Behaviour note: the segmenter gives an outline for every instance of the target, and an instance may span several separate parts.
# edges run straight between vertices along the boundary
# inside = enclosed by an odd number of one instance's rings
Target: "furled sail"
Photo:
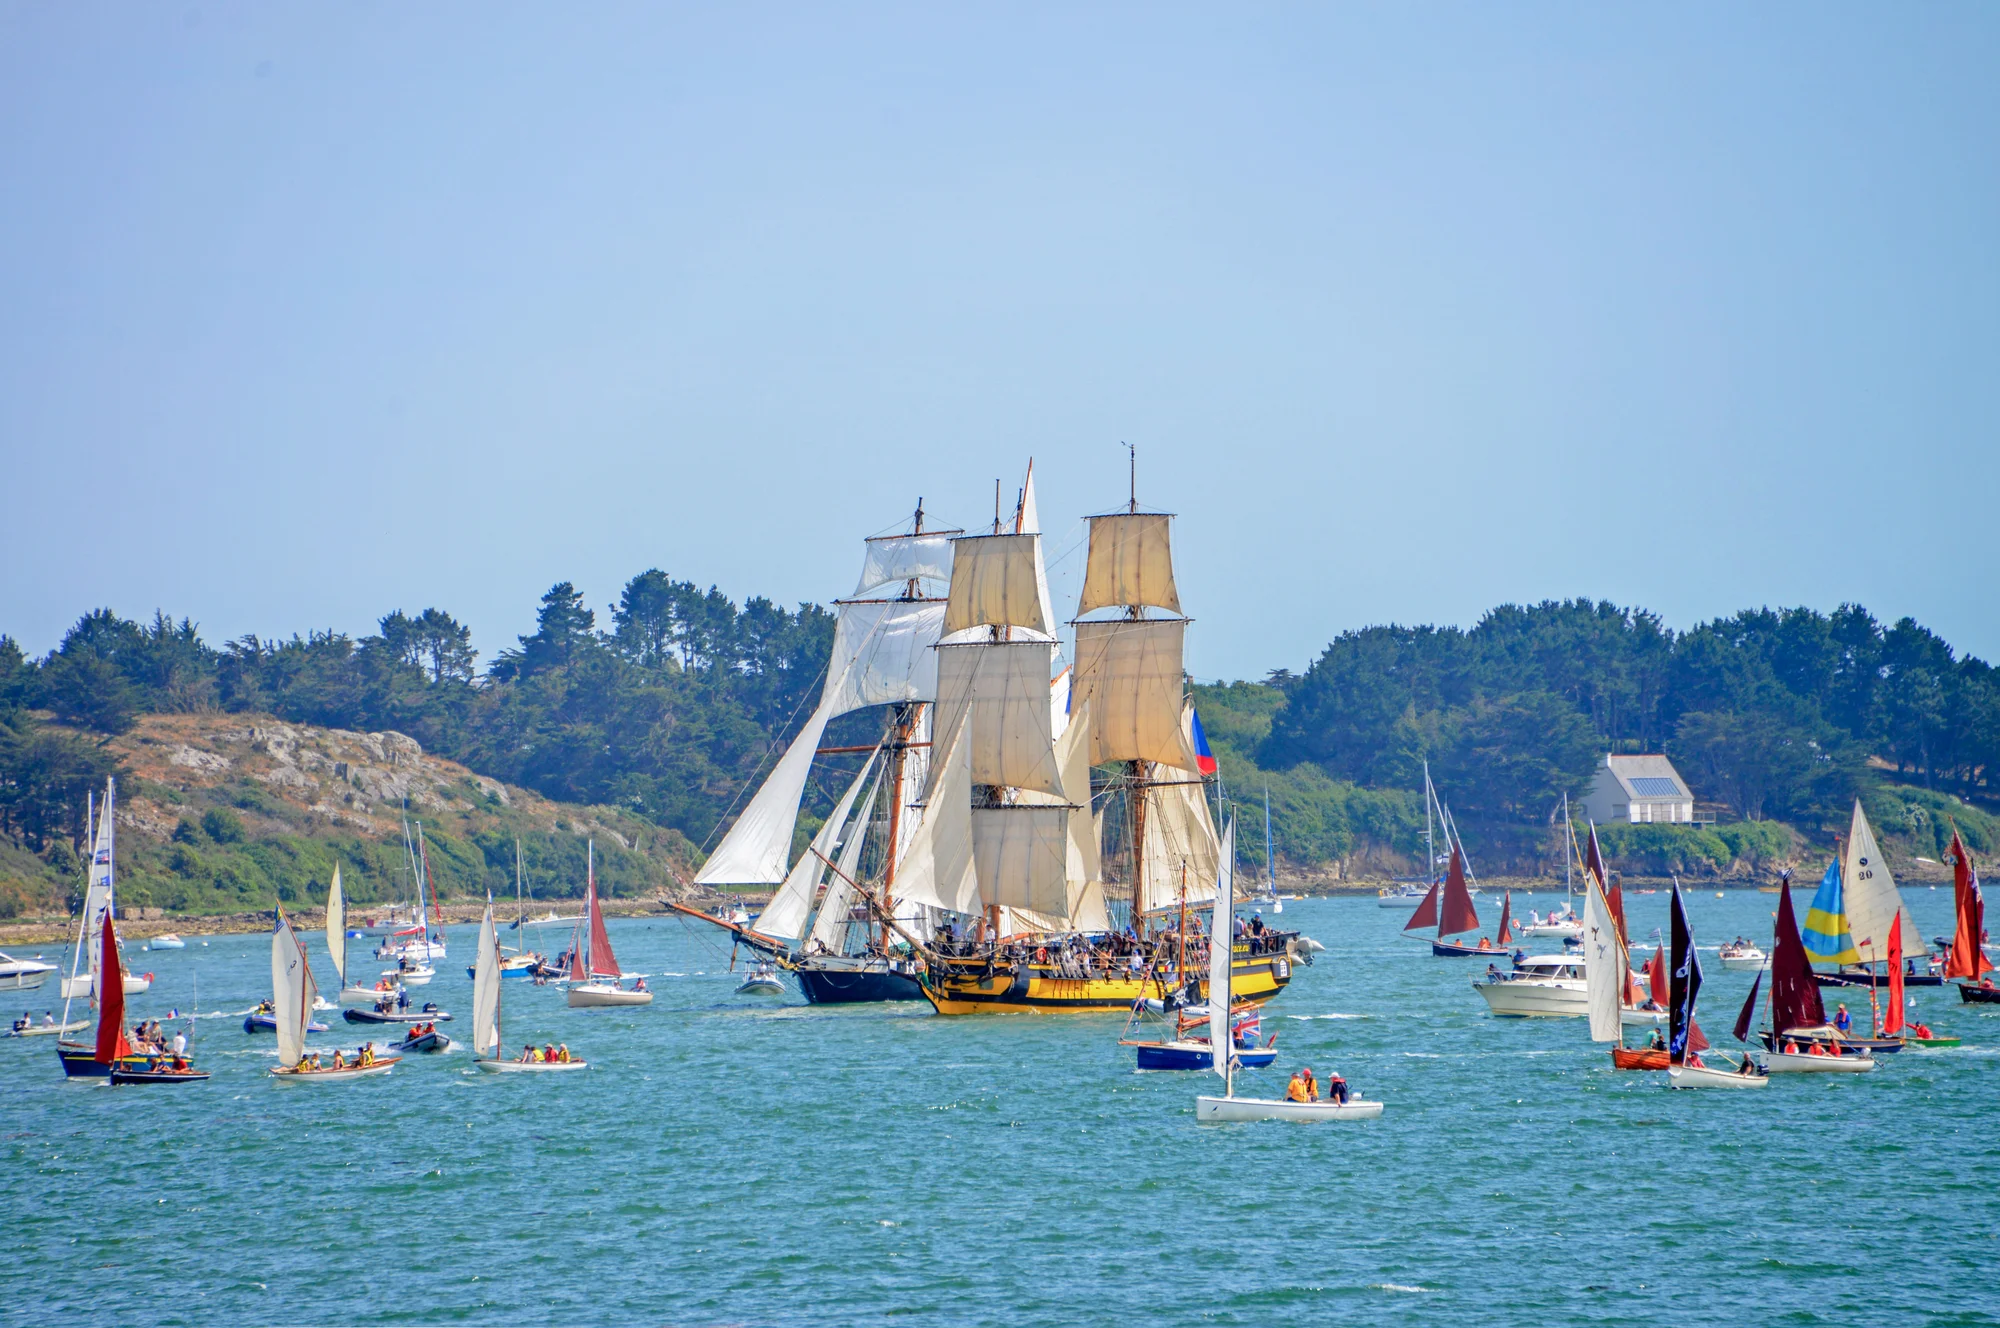
[[[1052,743],[1049,678],[1054,642],[1029,640],[947,644],[939,647],[937,721],[934,731],[955,732],[962,716],[968,720],[966,733],[972,783],[1016,787],[1061,795],[1062,778]]]
[[[273,987],[273,1013],[280,1065],[288,1068],[297,1065],[304,1055],[304,1028],[314,996],[305,953],[282,910],[272,941],[271,968]]]
[[[1845,859],[1846,908],[1850,934],[1863,962],[1878,963],[1888,960],[1891,929],[1901,925],[1900,947],[1903,954],[1923,954],[1928,947],[1909,914],[1858,798],[1854,805]]]
[[[973,858],[970,801],[972,783],[967,722],[962,718],[954,728],[934,727],[933,734],[946,734],[943,754],[931,763],[936,779],[899,865],[894,891],[897,899],[959,913],[970,913],[978,908],[978,890]]]
[[[853,882],[858,878],[858,868],[880,784],[879,776],[871,787],[861,812],[848,828],[845,841],[818,915],[814,921],[811,934],[811,949],[839,954],[844,948],[845,933],[856,898]]]
[[[501,972],[497,936],[492,902],[489,894],[478,936],[475,965],[472,1031],[472,1050],[477,1057],[498,1055],[500,1041],[499,1017]]]
[[[959,531],[941,531],[869,538],[864,543],[864,567],[854,593],[857,597],[886,586],[905,584],[912,580],[948,583],[951,577],[952,559],[951,537]]]
[[[1070,911],[1067,865],[1069,807],[1056,804],[971,808],[974,865],[982,903],[1029,910],[1055,918],[1066,918]]]
[[[799,804],[817,748],[832,712],[825,700],[810,717],[753,798],[697,874],[696,884],[776,884],[785,880]]]
[[[1076,623],[1076,651],[1071,707],[1089,704],[1093,717],[1092,763],[1144,759],[1197,774],[1199,765],[1183,734],[1183,647],[1187,619],[1142,621],[1127,620]]]
[[[1013,627],[1047,636],[1054,631],[1053,615],[1048,605],[1037,534],[1000,534],[957,537],[953,542],[953,559],[944,633],[948,635],[979,626]]]
[[[331,959],[339,983],[345,985],[345,903],[342,885],[340,864],[336,862],[331,881],[326,912],[325,934]]]
[[[844,601],[839,605],[834,644],[821,706],[832,717],[870,706],[902,702],[935,700],[937,687],[937,657],[932,647],[939,641],[946,605],[935,601],[911,600]]]
[[[1084,585],[1077,612],[1079,617],[1101,608],[1116,606],[1149,606],[1179,614],[1180,608],[1173,572],[1170,538],[1170,515],[1149,513],[1119,514],[1089,517],[1089,544]]]
[[[783,941],[795,941],[803,935],[813,898],[826,871],[825,861],[831,859],[844,831],[855,800],[872,775],[880,748],[869,758],[811,842],[753,926],[759,934]]]
[[[1146,787],[1146,811],[1143,840],[1145,897],[1141,911],[1154,912],[1178,907],[1184,898],[1189,904],[1207,902],[1212,896],[1220,859],[1220,847],[1204,793],[1205,786],[1198,780],[1171,780]]]

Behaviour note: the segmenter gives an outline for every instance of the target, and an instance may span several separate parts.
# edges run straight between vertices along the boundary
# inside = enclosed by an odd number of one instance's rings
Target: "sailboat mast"
[[[1275,863],[1273,852],[1268,785],[1264,790],[1264,822],[1268,893],[1275,899],[1276,895],[1275,884]]]
[[[67,1027],[74,994],[75,979],[83,961],[83,948],[88,927],[90,910],[87,906],[91,876],[94,868],[95,838],[95,811],[94,790],[87,790],[85,847],[86,869],[85,907],[80,910],[78,936],[68,977],[63,983],[64,1007],[62,1026]]]

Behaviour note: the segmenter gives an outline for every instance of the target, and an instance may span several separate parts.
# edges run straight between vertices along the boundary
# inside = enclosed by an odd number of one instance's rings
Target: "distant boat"
[[[149,939],[145,949],[152,950],[180,950],[186,948],[186,941],[176,933],[166,933]]]
[[[0,952],[0,991],[31,991],[39,989],[50,974],[60,971],[58,966],[37,959],[18,959]]]
[[[585,920],[572,944],[571,982],[566,995],[567,1004],[573,1008],[646,1005],[653,1002],[653,994],[643,988],[643,978],[634,989],[620,986],[622,974],[609,940],[601,905],[594,884],[594,842],[587,845],[587,881],[585,903]]]
[[[785,994],[785,988],[774,965],[767,960],[754,966],[735,990],[736,995],[770,995],[781,996]]]

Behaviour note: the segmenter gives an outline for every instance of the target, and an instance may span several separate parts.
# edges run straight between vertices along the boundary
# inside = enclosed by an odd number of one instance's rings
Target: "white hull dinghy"
[[[1672,1065],[1667,1070],[1669,1087],[1679,1089],[1716,1088],[1737,1089],[1761,1088],[1769,1085],[1769,1076],[1763,1073],[1744,1074],[1734,1070],[1721,1070],[1704,1066]]]
[[[487,1073],[545,1073],[588,1069],[588,1062],[579,1059],[537,1061],[500,1059],[502,990],[501,985],[502,959],[489,896],[478,937],[474,971],[474,1001],[471,1042],[477,1070]]]
[[[61,1035],[79,1031],[89,1026],[89,1020],[77,1020],[67,1023],[46,1023],[10,1030],[9,1037],[30,1037],[48,1035]]]
[[[343,987],[339,994],[339,1003],[345,1005],[374,1005],[386,998],[393,1003],[397,989],[391,985],[386,987],[367,988],[356,986]]]
[[[572,944],[567,1003],[570,1008],[588,1008],[649,1005],[653,1000],[653,993],[642,988],[628,989],[618,985],[623,975],[610,944],[604,916],[594,885],[594,844],[587,844],[587,879],[584,915]]]
[[[1877,1062],[1870,1056],[1845,1054],[1838,1056],[1770,1051],[1761,1058],[1763,1067],[1767,1073],[1865,1073],[1876,1069]]]
[[[1380,1116],[1384,1108],[1382,1102],[1352,1099],[1345,1103],[1331,1102],[1302,1102],[1248,1098],[1197,1096],[1197,1120],[1201,1123],[1227,1123],[1278,1120],[1305,1122],[1336,1120],[1374,1119]]]
[[[295,934],[281,904],[271,950],[272,995],[271,1006],[280,1062],[269,1070],[272,1077],[281,1082],[345,1082],[389,1073],[399,1061],[394,1057],[372,1058],[369,1064],[352,1063],[300,1068],[306,1057],[304,1038],[317,994],[303,942]]]
[[[94,978],[87,972],[63,979],[61,993],[65,999],[84,999],[92,996]],[[144,994],[150,990],[152,974],[136,974],[126,973],[122,982],[123,995]]]
[[[1720,952],[1720,960],[1724,970],[1742,972],[1765,972],[1770,970],[1770,958],[1756,946],[1735,947],[1725,945]]]
[[[270,1075],[283,1082],[342,1082],[388,1074],[399,1062],[401,1058],[383,1057],[368,1065],[348,1065],[343,1067],[299,1070],[295,1067],[276,1066],[271,1068]]]
[[[436,977],[436,969],[427,965],[414,965],[407,967],[382,970],[380,976],[407,986],[418,986],[427,985]]]
[[[186,948],[186,941],[177,934],[168,933],[149,939],[146,948],[153,951],[166,950],[181,950]]]

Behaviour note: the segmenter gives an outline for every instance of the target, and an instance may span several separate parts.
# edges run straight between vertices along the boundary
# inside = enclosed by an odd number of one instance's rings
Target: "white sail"
[[[956,731],[962,716],[968,718],[967,732],[972,783],[1024,788],[1055,795],[1062,794],[1062,778],[1052,740],[1049,681],[1054,642],[1027,640],[940,645],[936,731]]]
[[[937,692],[937,654],[932,648],[939,642],[946,606],[936,601],[876,600],[840,602],[834,643],[822,704],[831,717],[870,706],[901,702],[934,700]]]
[[[472,1051],[477,1056],[497,1056],[500,1046],[501,967],[492,901],[489,895],[479,931],[476,952],[472,1028]]]
[[[1092,879],[1086,882],[1071,913],[1070,922],[1073,930],[1090,934],[1109,932],[1111,928],[1102,882]]]
[[[1028,910],[1056,918],[1066,918],[1070,911],[1067,865],[1069,807],[1059,805],[1020,805],[971,809],[975,869],[982,903]]]
[[[1865,963],[1879,963],[1888,961],[1892,927],[1901,924],[1901,953],[1906,957],[1926,954],[1928,947],[1912,920],[1858,798],[1854,805],[1844,864],[1844,901],[1853,945]]]
[[[807,852],[802,854],[769,904],[760,914],[753,928],[759,934],[783,941],[798,940],[803,934],[813,898],[826,871],[825,860],[830,860],[845,828],[854,803],[874,770],[879,749],[872,753],[831,814],[816,834]]]
[[[1091,811],[1090,708],[1085,702],[1073,716],[1071,723],[1057,743],[1056,756],[1062,774],[1063,796],[1072,807],[1068,822],[1068,833],[1076,871],[1072,878],[1072,899],[1078,886],[1101,879],[1100,844],[1096,821]]]
[[[899,865],[894,891],[896,898],[952,912],[969,913],[978,908],[978,887],[973,861],[972,834],[969,804],[972,784],[967,735],[968,724],[962,720],[955,729],[933,728],[933,734],[946,733],[944,754],[932,763],[936,781]]]
[[[1188,771],[1199,771],[1196,760],[1183,735],[1183,646],[1187,619],[1137,621],[1127,620],[1078,624],[1071,708],[1088,703],[1093,716],[1092,762],[1148,760]]]
[[[858,597],[886,586],[900,586],[912,580],[948,583],[951,576],[952,558],[951,537],[962,532],[948,531],[869,538],[864,543],[864,568],[853,595]]]
[[[1089,544],[1084,585],[1077,611],[1079,617],[1098,609],[1114,606],[1143,606],[1159,608],[1177,614],[1181,611],[1173,572],[1170,537],[1171,517],[1166,514],[1120,514],[1089,517]]]
[[[114,907],[113,880],[112,795],[107,784],[106,800],[98,820],[87,876],[87,886],[83,910],[86,962],[94,983],[100,962],[98,938],[102,935],[104,920]]]
[[[1191,905],[1210,899],[1222,856],[1204,793],[1205,786],[1198,780],[1173,779],[1173,771],[1154,769],[1154,777],[1166,779],[1146,788],[1146,814],[1143,841],[1145,898],[1142,909],[1150,913],[1175,908],[1184,900]]]
[[[340,865],[337,861],[333,871],[326,910],[325,935],[332,963],[340,985],[345,985],[345,972],[346,912]]]
[[[811,935],[812,948],[837,953],[843,951],[846,928],[857,897],[851,882],[858,879],[858,868],[880,783],[879,779],[871,786],[861,812],[848,827],[845,841],[836,864],[837,872],[831,876],[825,898],[813,923]]]
[[[1213,1069],[1228,1078],[1228,1062],[1233,1050],[1230,1023],[1233,994],[1231,982],[1234,923],[1233,859],[1234,849],[1234,821],[1232,817],[1223,834],[1220,849],[1220,870],[1217,879],[1210,925],[1210,959],[1208,988],[1209,1026]]]
[[[1583,924],[1584,959],[1591,1039],[1595,1042],[1616,1042],[1620,1040],[1623,997],[1627,982],[1627,960],[1602,885],[1593,872],[1585,871],[1586,897]]]
[[[283,912],[273,936],[271,959],[274,1019],[280,1066],[294,1067],[304,1055],[304,1032],[314,994],[304,951]]]
[[[833,715],[825,701],[811,715],[759,790],[697,874],[696,884],[777,884],[785,880],[800,801],[824,729]]]
[[[944,630],[946,636],[978,626],[1011,627],[1047,636],[1053,633],[1053,615],[1049,608],[1037,534],[1001,534],[958,537],[953,543],[953,564]]]

